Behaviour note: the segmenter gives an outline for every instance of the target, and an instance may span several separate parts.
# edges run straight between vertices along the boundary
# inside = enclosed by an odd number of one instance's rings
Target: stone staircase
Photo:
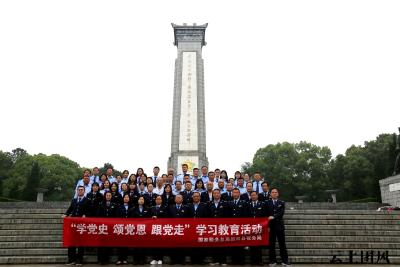
[[[389,213],[375,211],[380,204],[320,203],[288,203],[285,217],[286,229],[286,238],[290,261],[294,263],[329,263],[334,255],[344,263],[349,263],[350,251],[353,251],[353,263],[361,262],[360,253],[364,253],[364,264],[366,260],[365,254],[374,251],[374,264],[377,260],[379,252],[383,256],[387,253],[390,263],[400,263],[400,212],[396,211]],[[63,263],[67,260],[67,251],[62,246],[62,222],[61,215],[66,209],[69,203],[49,203],[8,203],[2,202],[0,206],[0,264],[20,264]],[[85,257],[85,262],[96,262],[95,250],[89,248]],[[379,263],[386,263],[385,257]],[[267,252],[264,261],[268,261]]]

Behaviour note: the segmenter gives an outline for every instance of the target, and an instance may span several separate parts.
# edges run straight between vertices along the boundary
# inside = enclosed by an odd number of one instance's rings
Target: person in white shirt
[[[122,179],[121,183],[127,183],[128,185],[129,181],[129,172],[128,170],[124,170],[122,174]]]
[[[84,195],[85,196],[91,191],[91,187],[92,183],[90,180],[90,170],[86,169],[87,170],[84,170],[82,179],[80,179],[77,183],[75,190],[75,193],[74,198],[78,197],[77,196],[77,190],[79,186],[83,186],[85,190]]]
[[[182,182],[178,181],[177,182],[176,180],[175,185],[173,189],[173,195],[177,195],[181,193],[183,190],[182,186]]]
[[[156,185],[154,189],[153,188],[153,193],[157,194],[158,195],[162,195],[164,191],[164,183],[163,178],[159,177],[158,177],[156,181]]]
[[[256,172],[253,177],[254,178],[253,183],[253,190],[257,192],[257,194],[259,194],[263,191],[262,188],[262,181],[263,183],[262,178],[260,172]]]
[[[244,185],[244,180],[242,177],[238,178],[237,183],[236,189],[237,188],[238,188],[240,192],[241,195],[245,193],[247,192],[245,191],[247,191],[245,186]]]
[[[151,177],[154,185],[155,185],[160,171],[160,168],[157,166],[156,165],[153,169],[153,176]]]
[[[113,169],[114,168],[111,167],[107,168],[106,172],[107,178],[110,182],[112,184],[114,181],[115,183],[115,179],[113,175]]]
[[[184,181],[184,177],[186,173],[187,175],[188,171],[188,165],[185,163],[183,163],[182,166],[182,173],[176,176],[174,180],[174,184],[176,181],[180,181],[182,184]]]
[[[91,183],[95,182],[99,182],[99,169],[98,167],[94,167],[92,170],[92,175],[90,177]]]
[[[203,184],[207,184],[208,180],[209,182],[208,173],[208,167],[206,166],[202,166],[201,170],[202,174],[201,173],[201,178],[203,182]]]

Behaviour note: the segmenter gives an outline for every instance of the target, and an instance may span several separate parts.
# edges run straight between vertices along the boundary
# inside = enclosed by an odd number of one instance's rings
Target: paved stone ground
[[[397,267],[400,265],[384,264],[355,264],[351,265],[347,264],[293,264],[292,267],[304,267],[308,266],[317,267],[347,267],[351,266],[364,267],[378,266],[393,267]],[[18,267],[66,267],[65,265],[61,264],[42,264],[44,265],[37,264],[33,264],[29,265],[9,265],[7,266]],[[85,264],[81,266],[87,267],[104,266],[117,266],[114,264],[105,265],[89,264]],[[205,266],[209,266],[207,265],[168,265],[164,264],[161,266],[175,266],[173,267],[188,266],[196,267]],[[130,264],[129,264],[127,265],[120,265],[123,266],[135,266]],[[244,266],[242,265],[227,265],[230,266]],[[142,265],[145,266],[152,266],[149,264],[145,264],[147,265]],[[268,265],[264,265],[262,266],[268,267]],[[251,265],[244,265],[247,266],[253,266]],[[278,267],[283,265],[277,265]]]

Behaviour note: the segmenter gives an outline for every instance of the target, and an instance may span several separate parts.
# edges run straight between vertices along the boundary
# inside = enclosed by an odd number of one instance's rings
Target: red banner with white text
[[[63,243],[64,247],[76,246],[91,247],[203,247],[250,246],[267,246],[269,241],[268,236],[268,218],[177,218],[151,219],[99,218],[65,217],[63,227]]]

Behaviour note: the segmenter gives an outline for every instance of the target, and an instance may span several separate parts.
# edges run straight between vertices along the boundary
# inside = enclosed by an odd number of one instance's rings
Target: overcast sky
[[[351,144],[362,145],[365,140],[373,140],[379,133],[395,133],[400,123],[400,1],[392,1],[223,1],[0,1],[0,150],[9,151],[20,146],[30,153],[61,154],[87,167],[100,166],[109,161],[118,169],[134,171],[141,166],[150,174],[154,165],[159,165],[164,173],[170,153],[174,68],[176,49],[173,45],[173,30],[170,23],[209,23],[206,33],[207,46],[203,48],[205,76],[207,151],[210,167],[226,169],[231,176],[245,161],[251,161],[257,148],[283,141],[296,142],[305,140],[320,146],[329,146],[334,155],[344,152]]]

